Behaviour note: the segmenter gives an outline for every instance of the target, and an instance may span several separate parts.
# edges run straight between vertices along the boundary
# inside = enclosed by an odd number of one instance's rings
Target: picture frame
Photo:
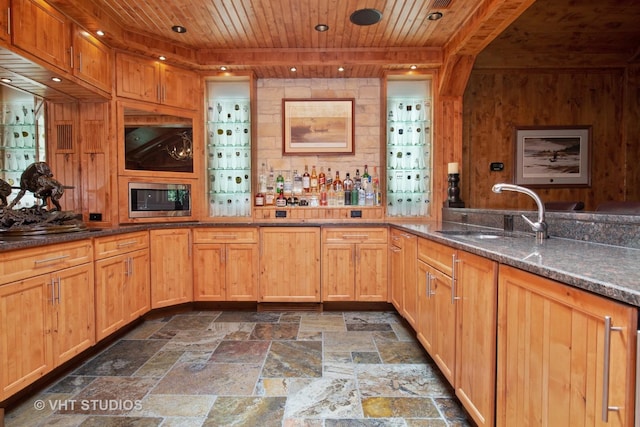
[[[544,127],[515,127],[515,147],[514,180],[515,184],[531,187],[589,187],[591,183],[591,126],[548,126]]]
[[[354,98],[343,98],[339,99],[282,99],[283,146],[283,155],[329,155],[342,154],[351,155],[355,154],[354,135]]]

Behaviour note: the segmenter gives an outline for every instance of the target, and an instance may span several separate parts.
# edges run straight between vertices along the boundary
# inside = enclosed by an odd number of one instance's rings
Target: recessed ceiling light
[[[345,71],[344,70],[344,67],[340,66],[339,68],[338,66],[338,71],[341,72]]]
[[[227,69],[227,67],[225,66],[221,66],[220,69],[222,71],[226,71]]]
[[[443,17],[443,13],[439,12],[431,12],[427,17],[427,19],[432,21],[436,21],[442,18]]]
[[[58,77],[52,77],[51,80],[58,83],[62,81],[62,79]]]
[[[103,36],[106,34],[101,30],[97,30],[96,33],[99,36]]]
[[[10,83],[13,81],[9,78],[0,78],[0,82],[1,81],[5,83]]]
[[[161,56],[158,57],[159,60],[164,61],[166,60],[166,57],[161,55]]]
[[[382,14],[379,10],[370,8],[363,9],[357,10],[350,15],[350,21],[354,24],[362,26],[366,26],[375,24],[379,22],[382,18]]]
[[[412,70],[414,70],[418,68],[416,65],[411,65],[410,68]]]
[[[290,70],[292,72],[296,72],[297,70],[297,68],[295,67],[291,67]]]
[[[330,27],[326,24],[319,24],[315,26],[315,30],[319,32],[324,32],[328,30],[329,28]]]
[[[177,33],[186,33],[187,31],[187,29],[183,26],[178,25],[174,25],[173,27],[172,25],[172,30]]]

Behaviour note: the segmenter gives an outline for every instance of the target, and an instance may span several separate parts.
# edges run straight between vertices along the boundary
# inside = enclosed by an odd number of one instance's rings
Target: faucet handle
[[[544,222],[534,222],[527,217],[524,214],[520,216],[532,227],[533,231],[538,232],[542,232],[546,231],[548,225]]]

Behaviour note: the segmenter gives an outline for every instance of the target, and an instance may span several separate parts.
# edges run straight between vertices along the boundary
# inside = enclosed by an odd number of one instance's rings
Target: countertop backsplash
[[[628,215],[612,215],[599,213],[581,212],[563,212],[547,211],[545,215],[548,226],[548,233],[551,238],[556,237],[631,248],[640,249],[640,216]],[[534,221],[537,217],[537,211],[520,211],[452,208],[443,208],[442,221],[463,223],[501,229],[505,229],[505,224],[512,218],[514,231],[531,232],[530,226],[520,217],[524,214]]]

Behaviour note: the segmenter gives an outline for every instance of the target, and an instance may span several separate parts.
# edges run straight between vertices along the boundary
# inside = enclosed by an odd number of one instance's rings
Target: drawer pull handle
[[[121,242],[117,244],[117,247],[120,248],[129,246],[133,245],[137,243],[137,240],[130,240],[132,241]]]
[[[48,258],[40,260],[35,260],[34,263],[36,265],[47,263],[55,261],[63,260],[64,259],[69,258],[70,255],[66,254],[68,255],[63,255],[55,257]]]
[[[233,234],[226,235],[220,234],[212,236],[215,239],[237,239],[237,235]]]
[[[364,239],[368,239],[369,236],[366,234],[343,234],[342,237],[344,239],[358,239],[362,238]]]

